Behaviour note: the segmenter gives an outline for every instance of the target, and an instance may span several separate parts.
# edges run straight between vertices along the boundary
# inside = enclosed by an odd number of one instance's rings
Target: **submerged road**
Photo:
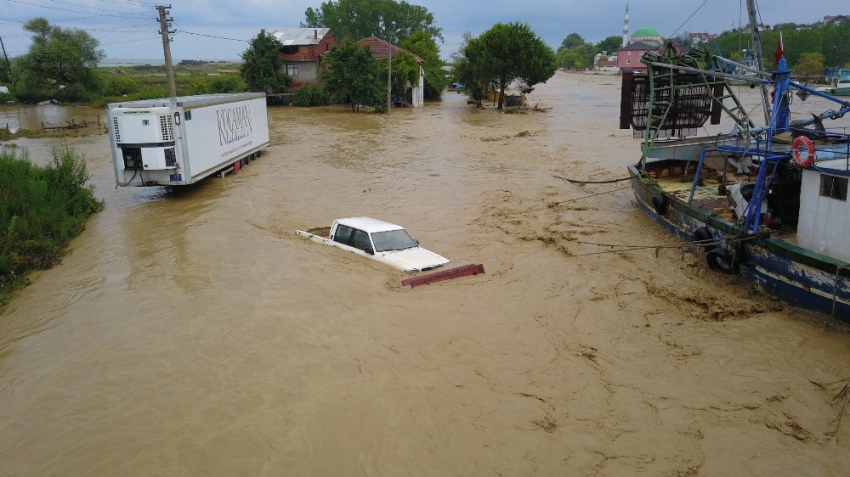
[[[97,195],[107,202],[57,268],[36,274],[0,317],[0,474],[5,476],[290,475],[333,476],[415,475],[748,476],[850,474],[850,426],[845,422],[836,434],[834,390],[813,385],[850,378],[850,336],[845,329],[823,330],[824,317],[782,304],[739,277],[712,274],[700,256],[669,249],[579,257],[602,249],[578,241],[652,246],[674,240],[641,213],[625,183],[577,186],[555,176],[601,180],[624,177],[626,165],[639,159],[639,141],[618,128],[619,77],[559,73],[528,99],[548,111],[511,115],[475,110],[457,93],[419,109],[396,109],[391,116],[352,112],[347,107],[270,108],[273,147],[240,173],[184,189],[115,189],[107,135],[69,140],[86,157]],[[296,237],[294,230],[329,225],[334,218],[365,215],[404,225],[425,247],[452,260],[454,266],[482,262],[487,273],[414,288],[400,286],[406,275],[375,262]],[[55,141],[20,141],[39,162]],[[758,93],[741,88],[745,102],[754,108]]]

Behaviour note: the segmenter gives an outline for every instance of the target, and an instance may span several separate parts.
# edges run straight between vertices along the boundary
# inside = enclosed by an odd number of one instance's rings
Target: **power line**
[[[237,41],[241,42],[250,43],[250,41],[246,40],[236,39],[216,36],[196,33],[191,32],[183,30],[175,30],[178,32],[199,36],[213,38],[233,41]]]
[[[673,34],[669,36],[669,38],[673,38],[678,31],[703,7],[707,2],[709,0],[704,0],[702,4],[673,32]]]
[[[67,12],[83,14],[88,16],[88,12],[84,12],[66,9],[55,7],[40,5],[19,0],[5,0],[10,2],[15,3],[27,5],[54,10],[67,11]],[[138,18],[138,15],[111,15],[108,14],[104,15],[89,15],[88,18],[109,17],[132,18]]]
[[[60,0],[48,0],[56,3],[60,3],[78,7],[85,8],[94,8],[98,10],[99,11],[103,11],[117,13],[129,13],[127,12],[113,10],[103,9],[95,7],[89,7],[91,6],[77,4]]]
[[[138,6],[147,8],[149,7],[153,7],[156,5],[153,3],[145,3],[131,2],[129,1],[125,2],[106,0],[97,0],[102,2],[123,5],[127,5]]]
[[[114,58],[125,58],[141,51],[147,50],[157,45],[154,45],[156,44],[148,46],[147,46],[138,50],[133,51],[124,55],[113,57]],[[140,40],[141,41],[146,41],[159,40],[157,37],[156,39]]]

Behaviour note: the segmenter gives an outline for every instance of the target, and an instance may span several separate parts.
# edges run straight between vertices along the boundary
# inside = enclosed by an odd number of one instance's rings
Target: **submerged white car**
[[[449,260],[437,254],[420,247],[418,241],[412,238],[404,228],[398,225],[367,217],[354,217],[334,220],[330,228],[307,231],[297,230],[296,235],[307,237],[316,242],[335,246],[387,264],[397,269],[409,272],[414,272],[432,269],[447,264]]]

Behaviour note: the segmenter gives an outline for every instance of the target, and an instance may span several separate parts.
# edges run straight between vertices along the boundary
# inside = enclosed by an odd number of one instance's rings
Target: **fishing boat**
[[[828,91],[835,96],[850,96],[850,76],[841,76],[838,80],[835,88]]]
[[[778,62],[778,71],[759,71],[755,81],[763,90],[766,124],[758,127],[727,82],[736,78],[723,72],[720,64],[730,61],[697,48],[683,54],[670,43],[659,53],[646,53],[640,61],[647,66],[646,74],[623,73],[620,127],[632,129],[635,137],[643,139],[641,160],[627,168],[637,203],[650,218],[703,254],[708,267],[718,273],[739,274],[751,278],[765,291],[792,304],[824,313],[832,319],[850,322],[850,203],[847,199],[850,176],[850,136],[846,127],[833,130],[823,127],[823,121],[839,119],[850,111],[850,102],[791,81],[784,57]],[[831,109],[810,119],[791,122],[790,103],[795,91],[798,97],[818,97],[835,104]],[[697,133],[707,122],[718,125],[724,115],[734,120],[734,127],[726,134],[699,137]]]

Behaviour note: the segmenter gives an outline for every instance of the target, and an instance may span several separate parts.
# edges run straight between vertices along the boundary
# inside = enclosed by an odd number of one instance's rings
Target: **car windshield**
[[[375,248],[375,252],[380,252],[405,249],[418,246],[418,243],[403,229],[388,231],[371,233]]]

